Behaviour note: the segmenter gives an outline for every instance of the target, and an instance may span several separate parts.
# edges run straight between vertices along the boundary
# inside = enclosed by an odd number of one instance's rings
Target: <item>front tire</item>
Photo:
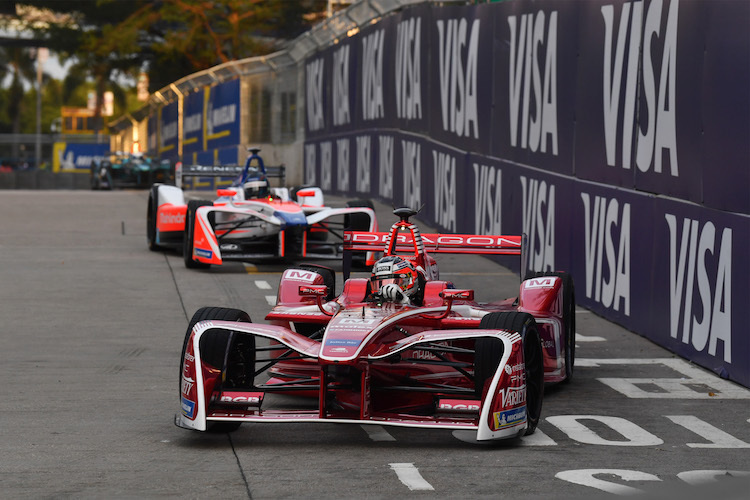
[[[202,206],[212,206],[213,202],[200,200],[192,200],[188,202],[185,220],[185,228],[183,242],[183,257],[186,269],[205,269],[210,268],[210,264],[199,262],[193,259],[194,236],[196,217],[196,210]]]
[[[485,315],[480,322],[479,329],[498,329],[516,332],[521,336],[524,355],[526,385],[527,425],[525,436],[534,433],[540,419],[544,389],[544,377],[541,341],[535,319],[529,313],[511,312],[498,312]],[[489,338],[478,338],[475,344],[475,388],[480,398],[486,381],[493,376],[502,357],[502,342],[497,339]]]
[[[253,336],[240,336],[231,331],[219,331],[205,334],[201,337],[200,348],[203,362],[215,368],[223,369],[222,384],[226,385],[251,387],[254,379],[255,351],[255,340]],[[183,366],[187,345],[194,326],[201,321],[208,320],[233,321],[251,323],[251,319],[246,312],[236,309],[217,307],[204,307],[195,312],[189,323],[184,339],[180,361],[179,387],[182,391],[182,376]],[[206,431],[214,433],[225,433],[237,430],[242,422],[208,422]]]

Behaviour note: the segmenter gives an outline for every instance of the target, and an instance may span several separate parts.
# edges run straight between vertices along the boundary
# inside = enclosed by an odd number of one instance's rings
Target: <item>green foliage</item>
[[[142,106],[135,98],[135,88],[122,88],[117,83],[119,77],[128,77],[135,82],[139,71],[148,71],[151,92],[157,90],[189,74],[229,61],[268,53],[277,50],[284,41],[294,38],[310,27],[304,16],[325,10],[326,0],[90,0],[25,0],[18,3],[57,14],[55,22],[40,23],[25,19],[37,38],[53,41],[50,46],[62,60],[71,59],[75,62],[64,82],[55,84],[53,89],[44,88],[43,101],[51,106],[69,106],[86,107],[88,91],[94,90],[98,98],[97,115],[100,109],[104,92],[110,90],[115,94],[115,116]],[[35,90],[24,91],[23,82],[32,82],[35,77],[31,62],[31,76],[20,64],[20,55],[0,50],[0,78],[8,69],[7,61],[15,57],[19,62],[14,68],[13,85],[0,93],[0,130],[10,121],[17,127],[28,128],[27,114],[35,112],[35,102],[30,96]]]

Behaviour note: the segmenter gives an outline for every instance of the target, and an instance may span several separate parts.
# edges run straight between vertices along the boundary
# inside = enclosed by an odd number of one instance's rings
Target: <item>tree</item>
[[[31,83],[35,81],[35,66],[30,49],[23,47],[6,47],[3,51],[4,66],[6,67],[5,72],[10,73],[11,81],[6,98],[6,111],[8,116],[12,121],[12,133],[17,134],[21,133],[21,116],[23,111],[24,91],[24,82]],[[18,143],[13,143],[12,156],[17,158],[19,154]]]

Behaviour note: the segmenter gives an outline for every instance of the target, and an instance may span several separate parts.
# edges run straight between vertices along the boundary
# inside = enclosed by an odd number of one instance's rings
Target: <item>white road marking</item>
[[[371,440],[376,441],[397,441],[392,435],[388,433],[386,429],[381,426],[377,425],[366,425],[362,424],[361,426],[367,433]]]
[[[599,381],[630,398],[642,399],[750,399],[750,390],[724,380],[711,373],[696,367],[681,359],[675,358],[640,358],[596,359],[576,358],[576,367],[594,368],[604,365],[663,365],[682,375],[674,378],[598,378]],[[659,391],[646,391],[638,385],[655,386],[659,387]],[[694,386],[704,386],[705,390],[697,390]]]
[[[677,473],[677,477],[691,485],[698,485],[717,482],[721,478],[750,477],[750,471],[726,470],[694,470]]]
[[[412,491],[434,491],[434,487],[423,478],[413,463],[390,463],[389,465],[396,473],[400,481]]]
[[[589,336],[581,335],[580,333],[576,333],[576,334],[575,338],[576,342],[597,342],[606,341],[606,338],[598,336]]]
[[[671,421],[699,435],[711,443],[686,443],[688,447],[695,448],[719,448],[723,449],[732,448],[750,448],[750,444],[738,439],[706,422],[694,416],[688,415],[678,415],[674,416],[666,415]]]
[[[580,469],[578,470],[570,470],[558,472],[555,476],[556,478],[576,484],[586,486],[617,495],[631,495],[643,492],[639,489],[611,482],[596,478],[595,475],[599,474],[604,475],[613,475],[625,481],[662,481],[657,476],[643,472],[631,470],[607,469]]]
[[[277,305],[276,304],[277,297],[274,295],[267,295],[266,297],[265,295],[265,299],[269,305],[273,306]]]
[[[266,290],[271,289],[271,286],[267,281],[263,280],[255,280],[255,284],[259,289]]]
[[[537,428],[533,434],[526,436],[521,437],[521,442],[523,446],[556,446],[557,444],[553,439],[548,436],[543,432]]]
[[[655,446],[663,444],[663,440],[635,424],[623,418],[611,416],[587,415],[563,415],[547,417],[546,421],[557,427],[572,439],[581,443],[596,445],[615,446],[631,446],[636,447]],[[623,436],[624,440],[611,440],[602,437],[584,423],[585,420],[594,420],[607,426]]]

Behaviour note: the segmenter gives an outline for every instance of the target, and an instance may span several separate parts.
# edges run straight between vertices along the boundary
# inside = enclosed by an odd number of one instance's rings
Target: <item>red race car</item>
[[[400,219],[388,233],[352,232],[345,233],[346,252],[382,250],[384,256],[374,265],[371,278],[348,278],[340,295],[335,296],[333,270],[317,266],[302,266],[286,270],[281,278],[277,304],[266,317],[268,324],[253,324],[243,311],[215,307],[201,308],[192,318],[183,343],[180,380],[181,411],[174,416],[177,426],[195,430],[233,431],[246,422],[340,422],[428,428],[476,430],[478,440],[510,438],[533,433],[540,418],[545,382],[563,382],[571,377],[574,363],[575,309],[573,282],[567,273],[540,273],[521,282],[519,297],[488,303],[476,303],[473,290],[455,288],[451,282],[440,280],[435,260],[428,253],[464,253],[522,255],[523,237],[505,236],[422,234],[409,220],[416,212],[400,208],[394,212]]]

